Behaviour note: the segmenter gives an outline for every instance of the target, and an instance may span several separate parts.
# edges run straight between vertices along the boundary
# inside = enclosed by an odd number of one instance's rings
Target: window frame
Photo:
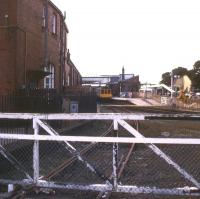
[[[45,28],[46,26],[46,8],[44,4],[43,6],[43,8],[42,13],[43,11],[42,16],[42,27]]]
[[[56,36],[57,32],[57,15],[54,13],[53,12],[52,19],[52,34],[55,34]]]
[[[44,71],[47,72],[51,73],[50,74],[44,78],[44,88],[47,89],[54,89],[55,87],[55,66],[52,64],[47,65],[49,66],[44,67]]]

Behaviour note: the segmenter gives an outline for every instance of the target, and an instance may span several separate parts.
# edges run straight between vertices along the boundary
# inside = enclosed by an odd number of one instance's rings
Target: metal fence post
[[[118,182],[117,183],[118,179],[117,175],[118,161],[118,145],[117,143],[113,143],[113,186],[116,191],[117,189],[117,184]],[[118,124],[117,120],[113,120],[114,124],[114,130],[115,136],[119,137],[118,136]]]
[[[37,140],[34,141],[33,154],[33,175],[34,183],[38,183],[37,182],[39,178],[39,141]],[[39,126],[37,122],[37,118],[33,118],[33,124],[34,134],[36,137],[39,133]]]

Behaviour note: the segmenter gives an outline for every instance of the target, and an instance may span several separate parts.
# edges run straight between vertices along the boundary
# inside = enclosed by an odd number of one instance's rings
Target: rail
[[[106,192],[140,193],[148,193],[170,195],[200,195],[200,181],[184,168],[154,144],[165,145],[163,144],[178,145],[200,145],[200,139],[196,138],[146,138],[136,129],[127,122],[132,121],[153,120],[157,119],[162,120],[200,120],[200,114],[176,114],[172,115],[168,114],[121,114],[104,113],[94,114],[36,114],[0,113],[0,119],[31,120],[33,121],[34,134],[28,135],[23,133],[21,134],[0,133],[0,141],[5,140],[16,140],[33,141],[33,150],[32,154],[33,158],[33,175],[30,174],[19,162],[16,157],[14,157],[5,149],[3,145],[0,145],[0,154],[4,156],[19,172],[23,172],[26,178],[18,180],[4,179],[0,176],[0,183],[7,184],[32,185],[40,187],[56,188],[67,189],[91,191]],[[181,175],[185,179],[189,182],[188,186],[168,188],[163,188],[147,186],[130,185],[119,183],[118,165],[119,161],[118,155],[119,151],[118,144],[131,144],[135,143],[144,144],[155,154]],[[76,183],[60,182],[43,179],[40,173],[40,149],[39,144],[45,142],[56,142],[62,144],[67,151],[87,168],[91,172],[99,178],[99,179],[105,183],[96,183],[82,184]],[[46,122],[48,120],[108,120],[113,121],[113,128],[114,136],[105,137],[85,136],[65,136],[61,135]],[[93,166],[79,151],[72,143],[103,143],[112,144],[112,173],[111,177],[108,177]],[[119,128],[123,128],[128,132],[130,136],[124,136],[118,137]],[[49,135],[40,134],[40,129],[42,129]]]

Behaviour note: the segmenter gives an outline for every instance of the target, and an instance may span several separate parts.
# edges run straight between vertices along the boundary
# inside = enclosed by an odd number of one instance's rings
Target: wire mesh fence
[[[8,144],[9,145],[0,145],[0,179],[15,180],[21,181],[25,179],[31,179],[33,176],[33,141],[25,141],[13,140],[12,145]]]
[[[186,186],[195,186],[190,182],[182,175],[171,165],[163,159],[161,158],[145,145],[138,145],[136,150],[132,153],[128,164],[123,173],[120,179],[123,185],[124,184],[133,184],[137,186],[143,186],[163,188],[185,187]],[[179,164],[182,168],[182,163],[185,161],[183,161],[179,162]],[[177,158],[172,158],[177,164]],[[176,152],[173,152],[175,156],[177,156]],[[190,164],[190,162],[188,162],[184,164]],[[188,173],[191,170],[187,170]],[[167,147],[170,148],[169,144]],[[176,147],[178,146],[173,146]]]
[[[194,187],[198,188],[200,179],[199,169],[200,163],[200,145],[155,144],[147,143],[148,144],[139,143],[132,147],[134,143],[106,143],[95,141],[91,143],[86,142],[66,141],[49,141],[48,139],[44,141],[39,141],[39,180],[45,180],[46,182],[67,183],[78,185],[79,184],[89,185],[104,184],[113,186],[114,176],[114,166],[117,167],[117,182],[122,191],[124,185],[131,185],[137,187],[149,188],[155,191],[154,188],[172,190],[176,188]],[[33,179],[33,166],[34,140],[14,140],[10,143],[6,143],[4,139],[0,139],[1,146],[0,151],[0,180],[4,179],[15,180],[23,180],[28,178]],[[118,131],[112,121],[105,121],[95,120],[85,124],[78,128],[62,131],[62,125],[57,125],[54,130],[51,129],[52,123],[46,116],[45,121],[41,120],[42,124],[48,128],[56,135],[62,132],[62,136],[88,136],[92,137],[96,136],[125,138],[129,138],[134,137],[131,131],[126,130],[125,126],[119,125]],[[0,132],[4,134],[12,134],[25,135],[23,134],[33,135],[32,124],[31,120],[27,120],[25,124],[16,123],[15,119],[9,123],[7,120],[1,120]],[[138,134],[140,130],[144,131],[143,135],[148,136],[148,131],[155,130],[152,128],[145,130],[145,125],[141,129],[141,122],[139,126],[137,122],[132,121],[128,123]],[[180,130],[172,135],[159,133],[160,137],[165,136],[178,137],[188,133],[188,131],[184,131]],[[50,133],[40,125],[39,130],[39,135],[47,136]],[[160,129],[159,125],[167,125],[162,121],[153,122]],[[192,127],[190,133],[194,133],[197,137],[196,127]],[[117,156],[114,155],[114,145],[117,149]],[[167,130],[172,130],[174,126],[170,126]],[[117,161],[117,165],[114,165],[113,161]],[[159,149],[159,155],[155,149]],[[139,131],[135,130],[140,126]],[[28,125],[23,128],[24,124]],[[57,120],[57,124],[61,121]]]

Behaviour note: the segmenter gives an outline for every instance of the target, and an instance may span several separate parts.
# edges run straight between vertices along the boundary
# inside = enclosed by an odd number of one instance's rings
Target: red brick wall
[[[75,87],[83,85],[82,84],[82,78],[79,72],[74,64],[71,60],[69,50],[67,53],[67,64],[69,68],[68,79],[68,84],[67,86],[72,87],[76,86]]]
[[[15,80],[14,74],[15,72],[15,42],[16,44],[15,34],[12,35],[12,33],[14,30],[15,29],[0,29],[0,66],[1,70],[0,75],[0,93],[4,94],[8,93],[13,86],[14,86]],[[8,36],[8,34],[9,34],[13,36]]]
[[[16,14],[16,0],[0,0],[0,71],[1,69],[0,76],[0,93],[5,94],[7,93],[14,87],[16,79],[15,78],[15,66],[16,58],[15,60],[16,54],[16,27],[15,29],[17,15]],[[7,15],[7,18],[5,18],[5,15]]]
[[[17,0],[0,0],[0,26],[13,25],[13,24],[16,25],[17,21],[17,11],[16,13],[17,7]],[[5,15],[8,15],[8,17],[6,21]]]
[[[42,29],[43,19],[43,12],[44,0],[0,0],[0,66],[1,70],[0,77],[0,93],[3,89],[9,90],[13,90],[21,87],[28,83],[26,72],[32,70],[42,70],[44,66],[44,36],[45,32],[43,27]],[[61,46],[61,22],[63,22],[63,17],[60,12],[50,3],[48,6],[48,19],[49,24],[48,33],[48,62],[54,65],[56,74],[55,77],[55,86],[58,91],[61,87],[61,57],[63,60],[64,56],[60,57],[61,47],[63,55],[65,48]],[[57,19],[57,34],[55,35],[52,34],[52,15],[56,13]],[[13,25],[18,26],[15,28],[2,28],[1,26],[5,25],[5,16],[8,12],[9,18],[8,16],[9,25]],[[43,81],[45,80],[40,80],[39,85],[41,87],[43,87]],[[63,36],[64,38],[68,30],[65,29]],[[18,2],[18,5],[15,3]],[[67,68],[67,66],[63,68]]]

